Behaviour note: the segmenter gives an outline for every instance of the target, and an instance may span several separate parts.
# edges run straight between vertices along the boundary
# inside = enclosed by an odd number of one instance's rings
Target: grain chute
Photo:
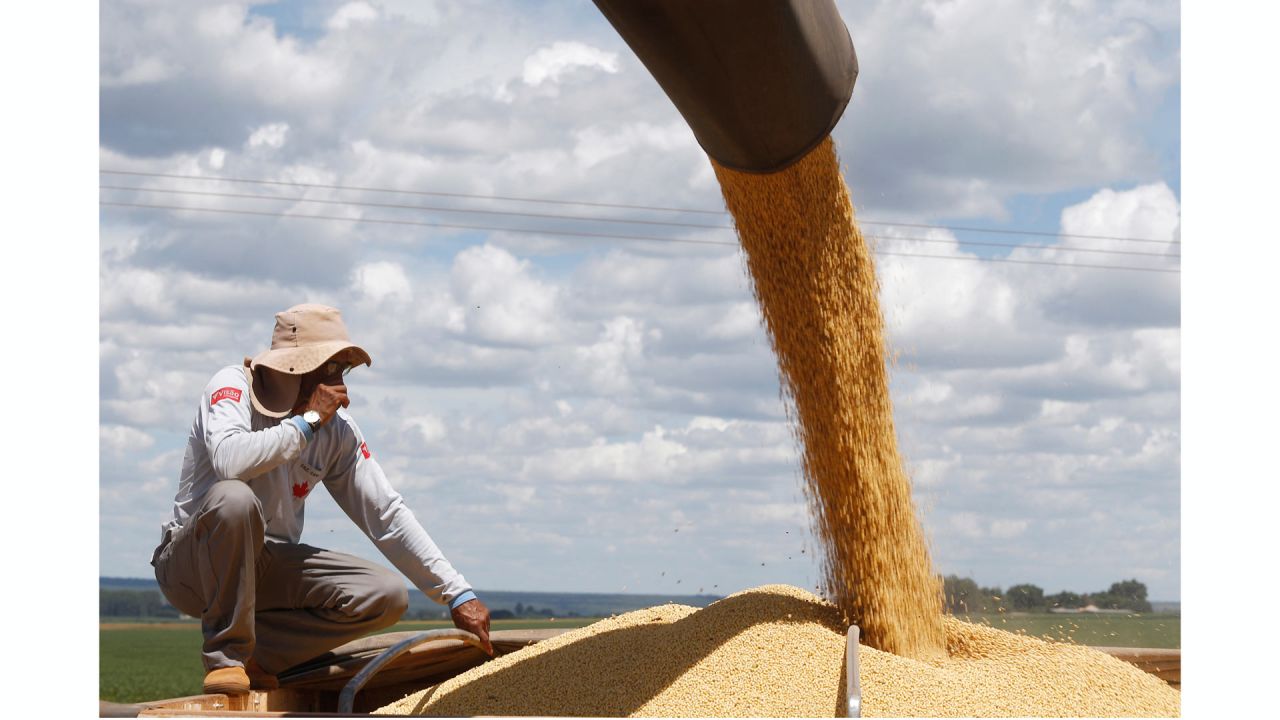
[[[851,96],[859,67],[850,36],[832,1],[826,0],[594,0],[597,6],[648,69],[688,123],[705,152],[722,165],[741,171],[769,173],[788,167],[828,136],[842,115]]]

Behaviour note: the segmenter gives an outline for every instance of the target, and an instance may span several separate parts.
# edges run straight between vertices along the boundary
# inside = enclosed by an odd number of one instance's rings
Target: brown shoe
[[[203,693],[210,694],[243,695],[248,694],[250,687],[250,680],[243,667],[239,666],[231,666],[212,670],[206,674],[203,684]]]
[[[245,663],[245,671],[248,676],[251,688],[257,690],[273,690],[279,688],[279,682],[276,676],[268,673],[262,669],[254,657]]]

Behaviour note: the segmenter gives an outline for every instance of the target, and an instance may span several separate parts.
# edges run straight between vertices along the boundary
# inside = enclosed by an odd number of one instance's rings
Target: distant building
[[[1136,611],[1128,609],[1102,609],[1093,604],[1089,604],[1079,608],[1071,608],[1055,607],[1049,608],[1049,612],[1053,613],[1072,614],[1088,613],[1097,614],[1136,614]]]

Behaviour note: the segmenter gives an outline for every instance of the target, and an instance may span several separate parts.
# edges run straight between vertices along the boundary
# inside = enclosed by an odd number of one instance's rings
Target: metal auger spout
[[[689,124],[702,148],[721,165],[737,170],[760,173],[778,172],[798,160],[825,138],[838,122],[851,96],[858,70],[853,44],[832,0],[594,0],[595,4],[645,65]]]

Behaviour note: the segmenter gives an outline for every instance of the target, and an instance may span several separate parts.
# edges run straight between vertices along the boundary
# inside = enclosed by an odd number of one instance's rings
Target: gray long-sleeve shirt
[[[188,441],[174,507],[174,517],[162,525],[162,532],[185,523],[213,483],[221,481],[247,481],[261,504],[268,541],[299,543],[303,529],[305,500],[317,483],[323,482],[331,496],[398,570],[435,602],[449,604],[471,589],[464,577],[454,569],[389,482],[369,450],[361,431],[344,408],[309,439],[294,423],[264,416],[251,406],[248,380],[242,367],[229,366],[219,371],[205,387]]]

